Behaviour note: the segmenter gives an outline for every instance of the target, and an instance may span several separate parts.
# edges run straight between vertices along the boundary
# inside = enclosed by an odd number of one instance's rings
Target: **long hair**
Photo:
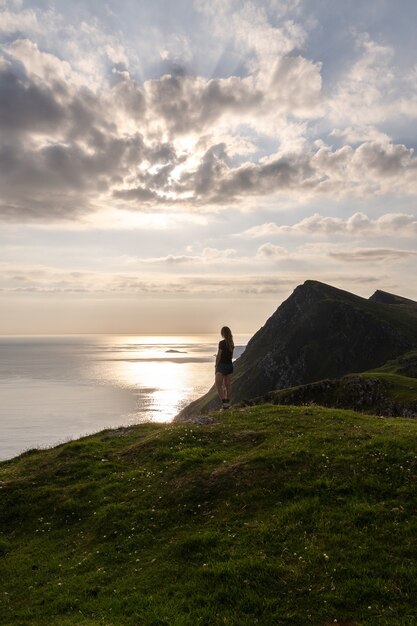
[[[227,346],[231,353],[232,352],[233,352],[234,347],[234,343],[232,333],[229,327],[225,326],[221,328],[221,335],[226,341]]]

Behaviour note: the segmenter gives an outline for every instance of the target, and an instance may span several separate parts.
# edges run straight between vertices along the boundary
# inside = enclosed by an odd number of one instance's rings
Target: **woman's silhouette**
[[[215,374],[215,383],[218,395],[222,401],[222,408],[225,409],[229,408],[231,397],[231,381],[233,370],[233,365],[232,361],[234,346],[233,337],[230,328],[225,325],[221,330],[221,335],[223,338],[218,345],[218,352],[216,357]]]

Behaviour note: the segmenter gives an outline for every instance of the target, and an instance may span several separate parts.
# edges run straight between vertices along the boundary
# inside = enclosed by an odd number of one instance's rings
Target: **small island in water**
[[[174,353],[183,354],[187,354],[187,352],[182,350],[173,349],[169,349],[164,352],[169,353]]]

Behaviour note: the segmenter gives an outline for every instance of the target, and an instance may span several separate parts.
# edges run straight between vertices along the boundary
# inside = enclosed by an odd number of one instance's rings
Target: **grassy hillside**
[[[330,407],[349,408],[379,415],[394,416],[417,417],[417,351],[412,351],[386,363],[382,367],[359,374],[350,374],[339,379],[319,381],[311,384],[271,392],[264,398],[255,399],[254,403],[262,403],[266,399],[270,402],[278,404],[317,404]]]
[[[381,419],[345,411],[265,405],[216,415],[213,424],[146,425],[106,432],[45,451],[33,451],[0,466],[0,623],[9,625],[106,626],[171,625],[330,625],[409,625],[417,622],[415,591],[417,583],[417,421],[401,419]]]
[[[411,351],[393,360],[389,361],[380,368],[373,370],[374,373],[389,373],[407,377],[417,378],[417,351]]]

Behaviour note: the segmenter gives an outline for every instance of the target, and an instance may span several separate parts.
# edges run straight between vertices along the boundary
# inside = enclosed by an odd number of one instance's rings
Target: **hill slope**
[[[417,351],[413,351],[388,362],[382,367],[359,374],[350,374],[338,379],[327,379],[304,385],[270,392],[264,396],[251,400],[249,404],[260,404],[266,402],[270,402],[274,404],[299,405],[317,404],[322,406],[343,408],[386,416],[417,417]]]
[[[0,622],[9,626],[54,626],[220,625],[244,626],[260,625],[341,624],[371,626],[412,624],[417,617],[415,594],[417,579],[417,422],[408,420],[384,420],[337,410],[262,406],[215,416],[212,425],[145,425],[103,433],[45,451],[32,452],[0,465],[0,604]]]
[[[316,281],[306,281],[283,303],[260,330],[253,336],[242,356],[236,361],[233,382],[233,400],[237,402],[264,395],[271,391],[305,384],[327,378],[338,378],[348,373],[365,371],[382,365],[387,361],[417,347],[417,303],[396,296],[396,305],[380,302],[379,296],[375,295],[369,300]],[[179,419],[212,409],[219,404],[213,387],[207,394],[184,409],[180,414]]]
[[[383,304],[397,305],[397,306],[417,308],[417,302],[403,297],[380,290],[377,290],[368,300]]]

